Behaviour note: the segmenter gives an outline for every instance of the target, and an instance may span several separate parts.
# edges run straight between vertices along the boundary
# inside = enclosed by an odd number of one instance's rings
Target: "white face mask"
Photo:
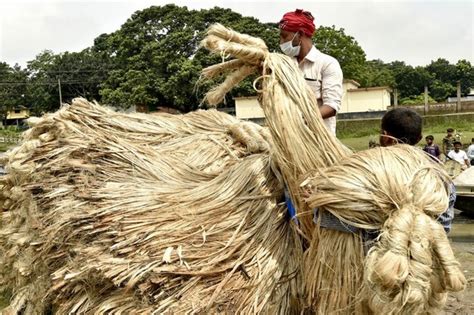
[[[296,32],[294,36],[292,39],[292,40],[285,42],[282,44],[280,44],[281,51],[288,56],[293,57],[295,57],[299,55],[301,47],[300,45],[294,47],[292,43],[297,34]]]

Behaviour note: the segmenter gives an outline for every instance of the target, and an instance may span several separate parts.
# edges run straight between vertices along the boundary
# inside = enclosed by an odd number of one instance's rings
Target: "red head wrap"
[[[291,32],[299,32],[299,31],[303,32],[306,36],[311,37],[315,30],[314,18],[309,11],[305,11],[301,9],[298,9],[293,12],[286,13],[280,21],[279,24],[280,29]]]

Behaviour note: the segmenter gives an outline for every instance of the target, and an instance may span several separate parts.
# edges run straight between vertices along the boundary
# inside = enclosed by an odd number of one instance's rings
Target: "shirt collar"
[[[311,62],[315,62],[319,53],[320,53],[318,49],[313,45],[311,49],[305,57],[304,59],[309,61]]]

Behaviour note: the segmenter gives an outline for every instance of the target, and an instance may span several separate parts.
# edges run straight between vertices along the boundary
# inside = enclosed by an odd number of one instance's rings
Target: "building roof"
[[[379,90],[388,90],[390,92],[392,91],[390,87],[388,86],[383,86],[379,87],[369,87],[365,88],[349,89],[346,91],[351,92],[360,92],[364,91]]]
[[[257,95],[253,96],[245,96],[237,97],[233,97],[234,100],[245,99],[254,99],[258,97]]]
[[[360,85],[357,81],[350,79],[345,79],[344,78],[343,83],[350,83],[357,86],[358,88]]]

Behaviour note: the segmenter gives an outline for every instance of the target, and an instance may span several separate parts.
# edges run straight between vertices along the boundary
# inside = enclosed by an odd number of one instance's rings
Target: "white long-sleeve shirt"
[[[342,82],[343,84],[343,74],[338,61],[334,58],[321,52],[313,46],[307,55],[299,64],[299,68],[303,73],[307,83],[315,93],[319,106],[326,105],[334,109],[337,113],[341,106],[341,101],[343,93]],[[336,117],[335,116],[324,119],[326,127],[335,135],[336,131]]]
[[[474,160],[474,144],[472,144],[468,147],[467,151],[467,155],[468,157],[471,161]]]

